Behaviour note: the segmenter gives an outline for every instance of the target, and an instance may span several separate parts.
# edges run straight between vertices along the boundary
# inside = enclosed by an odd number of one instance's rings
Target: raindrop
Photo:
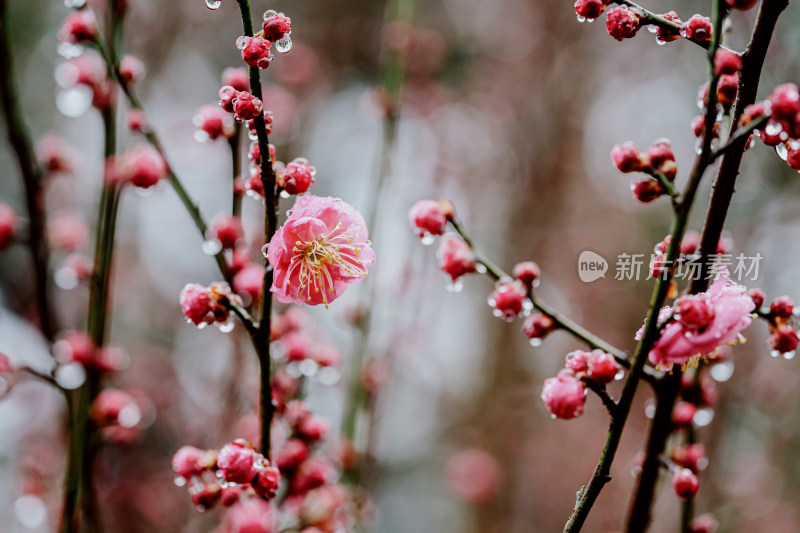
[[[197,329],[203,329],[207,327],[209,325],[205,322],[202,322],[196,325]],[[189,322],[191,322],[190,320]]]
[[[421,237],[421,243],[426,246],[429,246],[433,244],[435,240],[434,236],[427,232],[425,232]]]
[[[263,15],[263,20],[266,20],[275,15],[277,15],[277,12],[273,10],[267,10]]]
[[[581,23],[585,22],[586,20],[586,18],[580,15],[577,15],[577,21]]]
[[[656,407],[655,403],[651,400],[645,404],[645,416],[649,419],[653,419],[655,415]]]
[[[267,258],[268,252],[268,244],[264,244],[261,248],[261,253],[264,258]]]
[[[337,369],[330,367],[324,367],[317,373],[316,378],[321,384],[329,386],[337,384],[341,377],[341,373]]]
[[[221,324],[219,324],[218,329],[223,333],[229,333],[233,330],[235,326],[235,322],[234,321],[229,319],[229,320]]]
[[[291,363],[286,366],[286,370],[289,375],[293,378],[299,378],[302,374],[299,369],[298,365],[295,363]]]
[[[134,403],[130,403],[121,409],[117,417],[118,424],[124,428],[133,428],[141,421],[142,417],[141,409]]]
[[[782,127],[780,123],[774,122],[772,122],[766,125],[765,131],[767,135],[773,136],[778,134],[782,131]]]
[[[238,37],[235,44],[238,49],[243,50],[247,45],[250,38],[246,36],[242,36]]]
[[[729,380],[733,374],[734,370],[734,362],[729,360],[713,365],[710,370],[710,374],[712,378],[716,381],[720,382],[724,382]]]
[[[26,494],[16,499],[14,503],[14,509],[18,520],[28,529],[34,529],[39,527],[46,520],[47,510],[45,504],[39,497],[31,494]]]
[[[625,373],[623,369],[621,369],[615,374],[614,379],[614,380],[619,381],[623,379],[625,374]]]
[[[487,270],[486,266],[480,263],[478,263],[475,268],[476,273],[481,274],[486,274]]]
[[[492,313],[494,317],[499,317],[503,316],[503,314],[500,310],[495,309]]]
[[[286,199],[290,198],[291,195],[286,191],[284,190],[283,189],[280,193],[280,197]]]
[[[143,198],[152,196],[155,190],[155,186],[146,188],[139,187],[135,187],[134,190],[138,197],[143,197]]]
[[[83,52],[83,47],[80,45],[67,42],[63,42],[58,45],[57,49],[57,53],[63,57],[67,59],[74,58],[80,56]]]
[[[686,29],[682,27],[681,27],[679,31],[679,35],[684,38],[686,38]]]
[[[703,408],[698,410],[697,410],[693,418],[693,423],[699,427],[704,427],[708,426],[713,419],[714,415],[713,409],[707,408]]]
[[[586,21],[587,23],[591,23],[596,19],[592,18],[586,18]]]
[[[218,240],[214,239],[210,239],[203,242],[202,247],[202,251],[206,254],[212,256],[218,254],[222,249],[222,245]]]
[[[92,90],[88,87],[84,85],[78,85],[72,88],[60,91],[56,97],[56,105],[59,111],[64,115],[71,118],[76,118],[81,116],[87,112],[91,106],[93,95]]]
[[[194,131],[193,136],[195,140],[196,141],[202,143],[207,142],[210,138],[210,137],[206,131],[199,129]]]
[[[458,279],[454,281],[449,282],[447,286],[447,291],[450,292],[456,293],[460,292],[463,288],[463,283],[461,279]]]
[[[793,359],[795,356],[796,352],[794,351],[784,352],[783,355],[784,359],[789,360]]]
[[[656,43],[659,45],[663,45],[667,44],[667,41],[663,40],[658,37],[656,37]]]
[[[64,0],[64,3],[65,7],[70,8],[81,8],[86,4],[86,0]]]
[[[73,63],[65,62],[60,64],[55,68],[54,75],[55,80],[58,85],[63,88],[73,88],[77,83],[80,75],[80,71]]]
[[[543,342],[544,341],[540,338],[536,337],[537,338],[531,338],[529,342],[530,342],[531,346],[536,347],[541,346]]]
[[[55,272],[54,279],[55,282],[58,287],[64,290],[74,290],[79,284],[79,279],[75,272],[72,268],[62,267]]]
[[[658,29],[658,27],[654,25],[649,25],[648,24],[647,29],[650,33],[656,33]]]
[[[212,10],[218,10],[221,4],[221,0],[205,0],[205,3],[208,8]]]
[[[798,142],[798,141],[793,139],[789,143],[789,149],[795,151],[799,149],[800,149],[800,142]]]
[[[185,486],[186,482],[185,478],[181,476],[176,476],[173,481],[174,483],[177,487],[181,487]]]
[[[776,155],[777,154],[782,160],[786,161],[788,157],[788,152],[787,147],[783,144],[779,144],[775,146]]]
[[[86,372],[81,364],[74,362],[61,365],[58,366],[55,372],[55,379],[59,386],[70,391],[76,389],[82,385],[86,378]]]
[[[316,362],[310,359],[305,359],[299,363],[298,368],[301,374],[306,375],[304,376],[312,377],[318,373],[319,366]]]
[[[286,53],[290,51],[292,47],[292,41],[290,35],[287,33],[280,39],[276,43],[276,50],[280,53]]]
[[[781,354],[782,353],[776,350],[772,350],[770,353],[771,356],[775,358],[779,357]]]

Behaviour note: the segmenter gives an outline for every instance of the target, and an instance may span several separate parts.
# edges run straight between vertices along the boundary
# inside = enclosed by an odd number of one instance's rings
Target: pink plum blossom
[[[274,281],[270,290],[275,293],[279,302],[315,305],[328,304],[340,296],[350,284],[359,282],[367,276],[369,267],[375,259],[363,217],[351,206],[337,198],[308,195],[298,198],[289,213],[287,221],[275,234],[268,245],[268,260],[274,271]]]
[[[727,272],[723,271],[705,294],[701,296],[710,308],[711,317],[706,327],[695,331],[696,320],[688,327],[680,321],[670,323],[665,326],[649,355],[650,362],[658,366],[668,368],[675,364],[683,365],[688,363],[693,356],[712,354],[717,347],[731,342],[736,339],[740,331],[749,325],[752,320],[751,314],[755,307],[752,299],[748,296],[746,288],[730,281]],[[662,310],[658,319],[663,320],[671,312]],[[641,338],[641,333],[636,336]]]

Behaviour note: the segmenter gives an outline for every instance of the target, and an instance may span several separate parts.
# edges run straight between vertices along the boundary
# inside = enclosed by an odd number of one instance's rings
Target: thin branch
[[[63,392],[64,390],[57,382],[52,375],[40,372],[28,366],[23,366],[16,369],[20,371],[46,383],[54,387]]]
[[[589,390],[595,393],[601,400],[608,411],[610,416],[613,418],[616,414],[618,404],[610,396],[606,388],[606,386],[590,379],[584,379],[583,382]]]
[[[600,349],[613,355],[619,364],[627,368],[631,365],[628,355],[623,351],[615,347],[577,324],[556,311],[543,301],[531,295],[530,299],[534,307],[553,320],[555,326],[568,332],[594,349]],[[475,255],[477,262],[485,267],[488,275],[494,279],[511,278],[508,274],[493,262],[478,248],[457,217],[453,216],[448,219],[455,230],[470,247]]]
[[[22,175],[29,221],[27,243],[32,259],[35,297],[39,319],[39,326],[45,338],[52,342],[58,330],[50,303],[48,280],[49,250],[45,237],[46,217],[43,194],[41,189],[43,173],[37,164],[32,141],[20,105],[19,95],[16,89],[11,47],[10,24],[7,15],[7,0],[0,0],[0,98],[8,132],[9,140],[15,154]]]
[[[164,149],[159,137],[150,127],[146,126],[143,133],[147,141],[159,152],[167,167],[170,183],[204,240],[209,226],[203,217],[198,205],[190,196],[171,164]],[[102,38],[98,37],[96,44],[98,50],[110,69],[115,80],[125,95],[131,108],[145,113],[144,107],[132,87],[120,72],[118,57],[107,46]],[[224,280],[230,284],[232,279],[223,251],[219,251],[214,257]],[[145,125],[149,124],[149,120],[145,120]]]
[[[749,137],[752,132],[764,124],[769,120],[769,115],[763,115],[744,126],[740,127],[731,134],[725,145],[719,148],[711,154],[711,158],[715,160],[734,148],[734,147],[738,145],[741,139]]]
[[[271,360],[270,356],[272,297],[270,290],[273,279],[273,272],[271,268],[265,268],[261,300],[261,314],[259,327],[253,338],[260,363],[260,452],[270,458],[271,446],[271,424],[275,409],[272,402],[271,367]],[[261,159],[261,178],[263,183],[265,206],[265,237],[268,244],[277,229],[277,202],[276,179],[269,149],[269,143],[265,120],[262,113],[254,119]],[[240,10],[244,36],[254,36],[251,8],[249,0],[237,0]],[[263,101],[259,67],[249,66],[250,87],[252,94]]]

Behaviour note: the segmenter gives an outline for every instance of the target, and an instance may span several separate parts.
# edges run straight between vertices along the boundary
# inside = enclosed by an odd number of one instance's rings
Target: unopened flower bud
[[[609,10],[607,14],[607,21],[606,25],[608,33],[617,40],[621,41],[625,39],[634,37],[640,27],[640,22],[641,16],[637,13],[627,8],[627,6],[619,6]]]
[[[686,468],[682,468],[673,475],[673,488],[678,496],[683,499],[688,499],[693,497],[697,492],[699,485],[697,477],[692,471]]]
[[[570,419],[582,415],[586,398],[586,390],[583,384],[571,374],[566,372],[561,372],[558,376],[545,380],[542,392],[542,397],[547,408],[555,418]]]

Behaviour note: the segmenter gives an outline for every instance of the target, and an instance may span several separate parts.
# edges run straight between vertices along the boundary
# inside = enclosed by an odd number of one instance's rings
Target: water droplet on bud
[[[59,92],[56,97],[56,106],[61,113],[70,118],[76,118],[81,116],[87,112],[91,106],[93,98],[93,94],[91,89],[85,85],[77,85],[73,87]]]
[[[621,369],[615,374],[614,379],[614,380],[619,381],[623,379],[625,374],[625,370]]]
[[[581,15],[577,15],[577,21],[581,23],[585,22],[586,20],[586,18]]]
[[[460,293],[463,288],[463,283],[461,279],[457,279],[459,280],[452,281],[448,284],[446,288],[448,292],[458,293],[459,291]]]
[[[261,248],[261,253],[264,258],[267,258],[268,246],[268,244],[264,244]]]
[[[426,246],[429,246],[433,244],[435,240],[434,236],[429,233],[425,232],[421,237],[421,243]]]
[[[277,15],[277,12],[274,10],[266,10],[263,15],[263,19],[266,20],[275,15]]]
[[[218,328],[221,332],[225,333],[229,333],[234,329],[235,325],[235,324],[233,320],[229,320],[224,323],[220,324],[219,324]]]
[[[704,427],[709,425],[713,419],[714,415],[713,409],[709,408],[702,408],[697,410],[693,418],[693,423],[699,427]]]
[[[249,37],[243,35],[239,37],[238,37],[235,44],[238,49],[243,50],[247,45],[250,39]]]
[[[796,352],[794,351],[784,352],[783,355],[784,359],[789,360],[793,359],[795,356]]]
[[[537,338],[531,338],[529,342],[531,346],[536,347],[541,346],[543,342],[544,341],[540,338],[536,337]]]
[[[177,487],[181,487],[185,486],[186,482],[185,478],[181,476],[176,476],[173,481],[174,483]]]
[[[83,46],[67,42],[63,42],[58,45],[57,49],[57,53],[63,57],[67,59],[74,58],[80,56],[83,52]]]
[[[205,3],[208,9],[213,10],[218,10],[221,4],[221,0],[205,0]]]
[[[779,144],[775,146],[775,149],[776,153],[782,160],[786,161],[788,158],[788,151],[787,147],[783,144]]]
[[[276,50],[280,53],[286,53],[290,51],[292,47],[292,42],[291,38],[288,33],[276,42]]]
[[[210,239],[203,242],[202,246],[202,250],[205,254],[213,256],[220,252],[222,249],[222,245],[218,240],[214,239]]]
[[[58,366],[55,372],[55,379],[59,386],[68,390],[74,390],[81,386],[85,381],[86,377],[86,373],[82,365],[76,362],[72,362]]]
[[[79,8],[83,7],[86,3],[86,0],[64,0],[64,3],[65,7],[70,8]]]

